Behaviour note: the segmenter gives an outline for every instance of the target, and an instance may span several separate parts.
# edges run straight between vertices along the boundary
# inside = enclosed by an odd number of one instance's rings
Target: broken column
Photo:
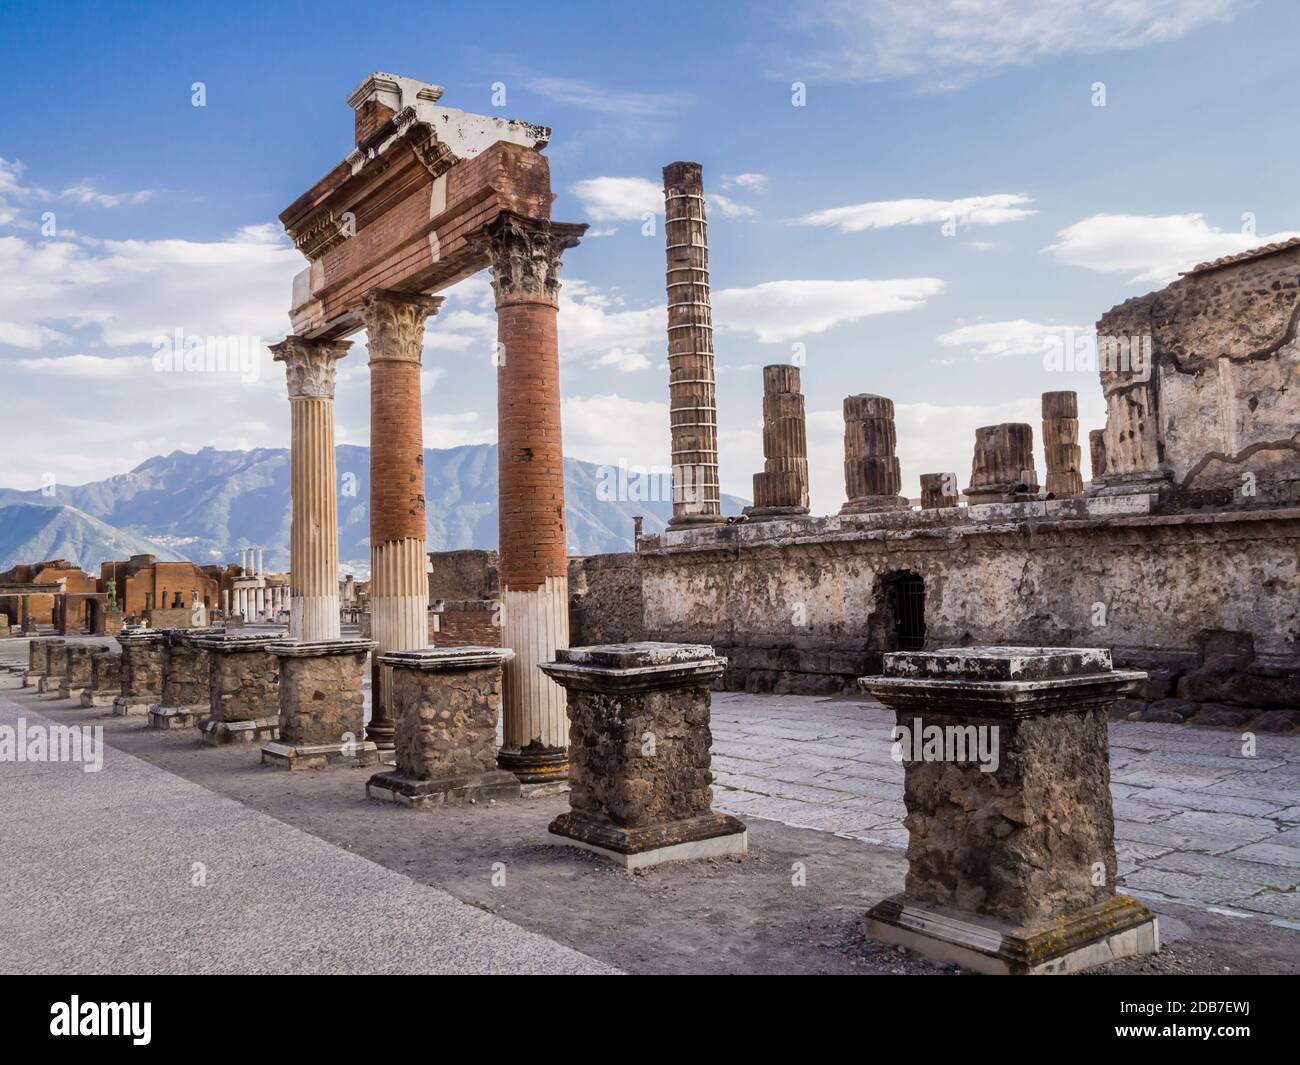
[[[516,653],[505,665],[503,745],[498,755],[499,767],[514,773],[523,784],[541,786],[564,781],[568,770],[564,693],[536,668],[568,644],[568,569],[565,528],[563,458],[561,434],[557,316],[561,253],[576,245],[586,226],[555,223],[503,213],[484,230],[499,323],[498,420],[500,553],[499,570],[503,645]],[[421,619],[428,590],[422,583]]]
[[[1096,481],[1106,473],[1105,429],[1100,430],[1090,430],[1089,435],[1091,480]]]
[[[346,355],[350,342],[313,341],[292,334],[271,348],[275,360],[285,363],[291,414],[291,488],[292,510],[290,556],[291,603],[290,638],[311,641],[336,639],[341,635],[337,587],[338,563],[338,535],[334,433],[334,398],[337,361]],[[241,568],[246,569],[248,549],[241,549]],[[251,619],[252,613],[243,602],[239,608]]]
[[[261,749],[262,763],[291,770],[339,765],[361,766],[373,764],[380,758],[375,742],[363,738],[364,716],[363,684],[366,661],[375,644],[368,640],[343,639],[317,642],[281,641],[266,646],[279,660],[278,700],[279,740],[266,743]]]
[[[909,948],[931,959],[986,973],[1067,973],[1124,957],[1158,951],[1156,919],[1139,903],[1115,893],[1116,861],[1109,769],[1108,709],[1147,674],[1113,670],[1110,651],[1099,649],[976,647],[885,654],[884,675],[861,678],[859,685],[897,713],[896,739],[902,751],[909,840],[906,891],[877,903],[866,915],[867,936]]]
[[[844,450],[844,467],[847,502],[841,508],[840,514],[856,514],[905,509],[909,507],[908,500],[900,495],[901,487],[900,465],[896,455],[896,435],[893,401],[885,397],[868,394],[846,396],[843,405],[845,425]]]
[[[970,486],[964,491],[971,504],[1029,501],[1038,497],[1039,489],[1034,461],[1032,427],[1026,423],[1002,423],[997,425],[977,428]]]
[[[148,713],[151,707],[161,701],[162,693],[163,657],[168,635],[165,631],[142,628],[122,631],[116,638],[122,650],[122,692],[113,702],[113,714],[123,716]]]
[[[763,430],[764,471],[753,476],[754,504],[743,511],[750,520],[767,520],[807,516],[809,512],[809,488],[804,397],[800,389],[800,370],[794,365],[778,364],[764,367]]]
[[[952,472],[945,473],[925,473],[920,475],[921,499],[921,509],[936,509],[959,506],[960,494],[956,474]]]
[[[37,689],[41,694],[57,693],[60,684],[67,667],[67,645],[66,640],[59,638],[49,640],[46,646],[46,671],[41,676],[38,682]]]
[[[737,818],[712,811],[710,684],[721,676],[726,664],[709,646],[649,642],[564,649],[542,668],[568,691],[568,710],[572,725],[570,811],[553,820],[549,832],[632,870],[675,860],[746,853],[747,829]]]
[[[706,217],[701,164],[692,162],[675,162],[663,168],[667,257],[668,359],[670,374],[670,410],[673,511],[668,527],[721,523],[717,438],[716,396]]]
[[[81,693],[81,704],[88,707],[99,706],[111,706],[122,693],[122,655],[120,651],[101,649],[92,656],[92,683]]]
[[[210,652],[198,642],[200,637],[220,632],[216,629],[167,629],[162,656],[162,690],[159,702],[148,710],[149,728],[171,730],[196,727],[207,714],[210,706]]]
[[[444,298],[374,289],[362,299],[361,313],[366,325],[369,355],[371,416],[370,435],[371,633],[378,647],[372,663],[372,714],[366,735],[382,750],[392,750],[394,731],[390,672],[378,662],[382,653],[426,647],[428,590],[426,577],[424,467],[420,375],[425,321],[440,308]],[[337,560],[330,577],[336,618],[338,613]]]
[[[101,649],[95,644],[74,644],[67,647],[67,662],[64,674],[60,681],[57,694],[60,699],[74,699],[80,701],[82,693],[92,682],[93,656]]]
[[[268,648],[270,644],[281,641],[277,633],[220,632],[198,639],[197,645],[207,651],[210,657],[209,709],[207,715],[198,725],[203,738],[209,745],[275,740],[279,738],[278,659]]]
[[[1083,489],[1077,403],[1077,395],[1073,390],[1042,393],[1042,421],[1045,464],[1045,490],[1059,500],[1081,494]]]
[[[501,702],[503,663],[514,656],[509,649],[471,646],[396,652],[383,656],[383,664],[391,669],[396,728],[396,769],[373,775],[367,784],[367,796],[413,807],[480,801],[520,796],[521,785],[516,775],[497,767],[496,738]]]

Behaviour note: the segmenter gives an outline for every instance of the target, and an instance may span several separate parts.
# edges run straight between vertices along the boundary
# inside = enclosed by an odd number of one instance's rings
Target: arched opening
[[[925,587],[923,577],[907,570],[887,574],[882,581],[883,607],[889,622],[885,634],[891,645],[888,649],[900,651],[919,651],[925,648]]]

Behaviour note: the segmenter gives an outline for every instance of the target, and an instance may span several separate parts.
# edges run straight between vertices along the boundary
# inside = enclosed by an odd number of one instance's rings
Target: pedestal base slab
[[[520,797],[521,787],[517,778],[511,773],[499,770],[433,779],[417,779],[395,771],[380,772],[371,777],[366,786],[366,794],[371,799],[394,802],[412,808],[459,804]]]
[[[83,707],[109,707],[114,706],[118,698],[120,698],[120,693],[115,691],[100,691],[92,689],[86,689],[82,691],[80,700]]]
[[[715,814],[635,828],[623,828],[571,812],[558,816],[549,827],[549,832],[570,844],[600,855],[629,870],[649,867],[667,862],[747,853],[747,829],[743,822],[731,815]]]
[[[154,705],[148,709],[148,728],[162,730],[176,730],[196,727],[207,715],[210,707],[206,704],[194,704],[186,706],[168,706]]]
[[[334,766],[359,767],[374,765],[380,760],[380,754],[374,744],[368,741],[358,743],[316,744],[295,745],[279,742],[266,743],[261,749],[262,764],[289,770],[316,769]]]
[[[112,700],[113,715],[118,716],[142,716],[148,714],[157,703],[158,696],[128,696],[120,695]]]
[[[228,722],[205,720],[198,725],[204,742],[211,746],[221,746],[236,743],[246,743],[274,741],[279,740],[279,717],[275,716]]]

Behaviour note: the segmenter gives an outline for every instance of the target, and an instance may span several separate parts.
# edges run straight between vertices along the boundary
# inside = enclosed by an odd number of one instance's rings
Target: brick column
[[[394,730],[391,669],[379,664],[380,654],[426,647],[428,594],[426,577],[424,467],[420,378],[424,325],[429,316],[436,313],[444,299],[425,295],[375,290],[363,298],[362,311],[368,334],[371,408],[370,445],[371,635],[378,647],[372,658],[372,712],[366,735],[382,750],[393,750]]]
[[[885,397],[869,394],[846,396],[843,406],[845,424],[844,463],[847,502],[841,508],[840,514],[868,513],[908,508],[908,500],[900,495],[901,481],[900,465],[896,455],[896,435],[893,401]]]
[[[1077,395],[1073,390],[1042,393],[1042,421],[1045,464],[1045,490],[1058,498],[1068,498],[1082,494],[1083,484],[1080,470],[1081,462],[1077,402]]]
[[[670,372],[670,412],[673,483],[673,514],[668,526],[721,523],[718,465],[716,401],[706,220],[701,164],[676,161],[663,169],[667,258],[668,356]]]
[[[500,571],[503,645],[516,653],[504,668],[504,740],[497,763],[529,785],[567,778],[567,723],[564,692],[536,668],[568,644],[568,588],[557,337],[558,275],[562,250],[575,246],[586,227],[524,218],[509,213],[500,215],[485,231],[496,301],[501,355],[498,370],[498,408]]]
[[[785,363],[764,367],[763,428],[764,471],[753,476],[754,506],[745,508],[745,513],[750,520],[780,519],[806,516],[809,511],[809,491],[804,398],[801,393],[799,368]]]
[[[285,362],[291,413],[291,488],[292,506],[290,575],[292,591],[290,638],[310,641],[340,638],[340,626],[337,590],[338,558],[338,532],[333,410],[336,362],[346,355],[350,342],[312,341],[292,335],[270,349],[276,361]],[[240,596],[240,608],[251,621],[252,610],[245,591]]]

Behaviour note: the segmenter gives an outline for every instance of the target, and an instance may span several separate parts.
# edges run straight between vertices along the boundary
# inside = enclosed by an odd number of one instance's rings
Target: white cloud
[[[650,364],[646,352],[662,350],[666,344],[666,307],[662,304],[641,308],[627,308],[619,296],[604,292],[581,280],[571,279],[561,286],[558,325],[561,358],[567,361],[583,361],[616,366],[621,370],[641,369]]]
[[[721,217],[728,218],[751,218],[756,216],[757,212],[754,208],[740,203],[720,193],[713,192],[706,196],[706,207],[711,211],[716,210]]]
[[[647,357],[639,352],[629,352],[618,349],[614,349],[597,359],[597,365],[613,367],[622,373],[634,372],[650,368],[651,363]]]
[[[525,88],[556,102],[606,114],[641,116],[661,116],[680,109],[688,99],[681,93],[619,92],[577,79],[554,77],[535,77],[524,80]]]
[[[142,190],[130,193],[110,194],[100,192],[91,184],[87,182],[64,189],[61,197],[83,205],[92,205],[110,208],[125,204],[133,205],[148,201],[154,195],[153,190]]]
[[[624,461],[633,467],[667,466],[669,462],[670,441],[668,403],[634,400],[612,393],[565,397],[562,401],[562,413],[565,455],[587,461],[612,465]]]
[[[1002,224],[1021,220],[1037,212],[1027,206],[1034,202],[1028,195],[1005,193],[948,200],[917,198],[870,202],[827,209],[806,214],[796,220],[802,224],[816,226],[834,226],[844,233],[898,226],[927,224],[940,225],[950,222],[959,226]]]
[[[907,77],[922,78],[929,88],[954,88],[1007,67],[1027,64],[1050,56],[1124,51],[1179,39],[1205,25],[1229,19],[1241,5],[1233,0],[990,0],[833,0],[809,8],[802,16],[803,26],[817,38],[821,47],[789,64],[807,76],[831,80],[882,80]]]
[[[880,314],[909,310],[922,306],[927,299],[943,291],[945,283],[937,278],[917,278],[882,280],[798,280],[766,282],[749,288],[724,289],[713,295],[715,324],[720,330],[755,333],[762,342],[778,342],[823,332],[837,325]]]
[[[1079,333],[1090,331],[1087,327],[1044,324],[1017,319],[1005,321],[979,323],[962,326],[940,335],[937,339],[942,345],[952,348],[961,348],[977,359],[998,358],[1030,354],[1043,354],[1050,338],[1061,338],[1070,330]]]
[[[638,221],[648,214],[662,214],[664,210],[664,191],[659,185],[645,178],[601,176],[576,182],[570,190],[582,203],[589,217],[595,222]]]
[[[128,356],[108,357],[80,354],[66,356],[44,357],[17,360],[17,367],[34,372],[57,376],[97,379],[134,377],[152,372],[151,358],[144,356]]]
[[[1293,231],[1267,235],[1220,230],[1208,224],[1201,213],[1179,215],[1145,216],[1118,214],[1098,214],[1082,220],[1058,232],[1056,242],[1045,249],[1059,262],[1099,272],[1117,272],[1129,274],[1132,282],[1166,283],[1176,278],[1179,273],[1199,263],[1296,236]]]
[[[767,186],[768,180],[767,175],[751,172],[745,172],[723,180],[723,188],[733,188],[731,187],[750,189],[756,191],[761,191]]]

